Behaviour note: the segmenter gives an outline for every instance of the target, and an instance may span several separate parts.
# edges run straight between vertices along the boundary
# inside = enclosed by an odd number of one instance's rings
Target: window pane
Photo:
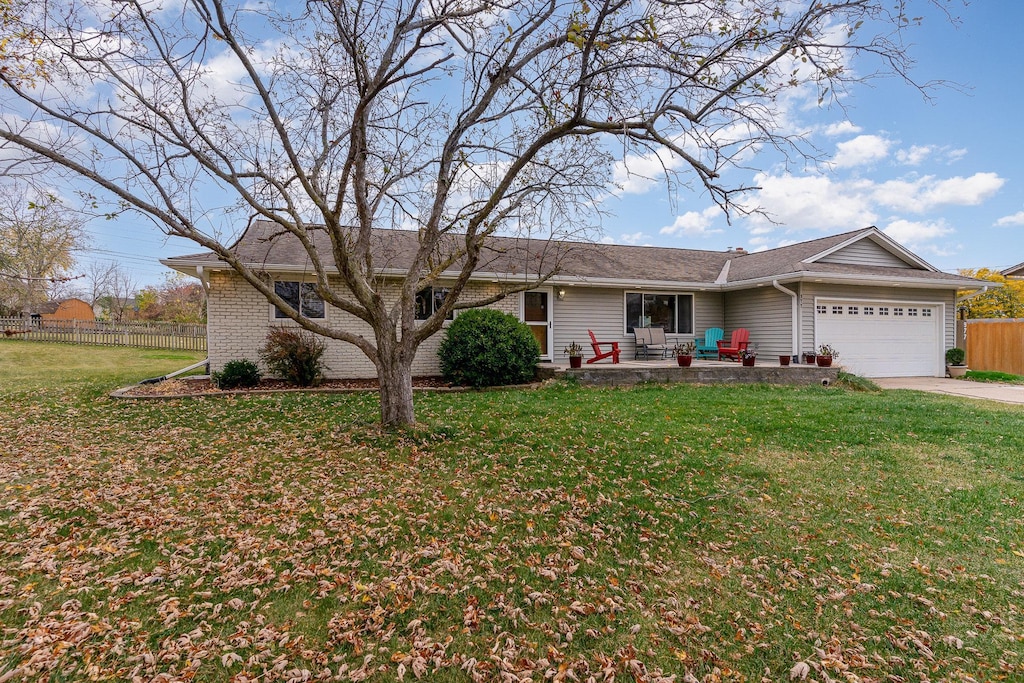
[[[437,311],[443,304],[450,290],[447,288],[433,288],[433,308],[431,312]],[[447,319],[453,319],[454,310],[448,314]]]
[[[417,292],[415,300],[415,320],[426,320],[430,315],[432,311],[431,288],[426,288]]]
[[[644,299],[644,316],[650,319],[650,327],[662,327],[666,333],[676,333],[675,319],[676,311],[676,296],[663,294],[645,294]]]
[[[295,310],[299,310],[299,283],[292,281],[281,281],[274,284],[276,294],[282,298]],[[283,312],[279,308],[275,307],[275,318],[287,318],[288,316]]]
[[[678,295],[678,309],[677,332],[681,334],[693,334],[693,295]]]
[[[642,315],[643,301],[642,295],[638,293],[626,293],[626,333],[632,333],[635,327],[641,327],[640,320]]]
[[[315,285],[312,283],[302,283],[300,291],[301,293],[301,314],[308,318],[325,318],[325,310],[324,303],[320,296],[315,292]]]
[[[546,292],[529,291],[524,294],[524,320],[530,322],[548,322],[548,297]]]

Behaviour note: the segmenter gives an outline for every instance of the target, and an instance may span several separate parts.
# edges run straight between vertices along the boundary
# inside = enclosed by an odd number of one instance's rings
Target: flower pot
[[[817,366],[822,367],[830,367],[832,363],[833,357],[831,356],[825,356],[817,355],[816,360]]]
[[[749,357],[741,359],[743,366],[748,367],[754,367],[755,365],[756,357]]]
[[[791,357],[788,355],[783,355],[779,356],[779,366],[790,366]]]
[[[969,368],[965,365],[961,365],[957,366],[946,366],[947,374],[952,378],[958,378],[963,377]]]
[[[677,362],[680,367],[690,367],[693,359],[693,355],[677,355]]]
[[[570,368],[577,368],[575,369],[581,368],[582,364],[582,356],[570,356],[569,359]]]
[[[814,365],[816,361],[816,355],[813,353],[803,353],[804,364]]]

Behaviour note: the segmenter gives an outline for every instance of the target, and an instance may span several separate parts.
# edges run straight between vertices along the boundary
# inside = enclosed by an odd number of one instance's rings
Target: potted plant
[[[581,368],[583,355],[583,347],[574,341],[567,345],[562,352],[568,355],[571,368]]]
[[[810,365],[814,365],[816,362],[816,354],[812,352],[804,352],[803,357],[804,363]]]
[[[779,362],[782,367],[789,366],[792,359],[791,355],[779,355]]]
[[[674,345],[673,350],[677,358],[677,362],[680,367],[688,367],[691,365],[696,347],[695,341],[688,341],[686,342],[678,342]]]
[[[965,350],[954,347],[947,350],[945,354],[946,366],[946,371],[950,378],[959,378],[964,376],[968,369],[965,363]]]
[[[754,367],[755,365],[757,353],[757,348],[755,344],[754,348],[748,347],[740,351],[739,355],[743,366],[748,367]]]
[[[816,362],[819,367],[829,367],[832,365],[833,359],[839,359],[839,353],[832,347],[828,344],[823,344],[818,347],[816,358]]]

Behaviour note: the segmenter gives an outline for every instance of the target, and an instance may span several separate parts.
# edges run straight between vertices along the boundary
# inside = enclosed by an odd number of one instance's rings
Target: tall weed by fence
[[[0,318],[0,339],[8,338],[35,341],[112,346],[125,346],[195,351],[207,351],[206,325],[164,322],[138,321],[117,322],[109,321],[59,320],[37,320],[17,318]]]

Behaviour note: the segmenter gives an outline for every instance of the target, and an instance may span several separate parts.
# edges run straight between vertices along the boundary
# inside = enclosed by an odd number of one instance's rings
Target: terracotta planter
[[[582,364],[582,356],[570,356],[569,359],[570,368],[577,368],[575,369],[581,368]]]
[[[754,367],[755,365],[756,357],[749,357],[747,358],[743,358],[741,359],[743,367]]]
[[[822,367],[831,367],[833,358],[831,356],[825,356],[817,355],[816,360],[817,366]]]
[[[946,366],[947,374],[952,378],[958,378],[963,377],[969,368],[965,365],[958,366]]]
[[[690,367],[694,356],[688,355],[677,355],[677,362],[680,367]]]
[[[790,366],[791,357],[787,355],[780,355],[779,360],[780,366]]]
[[[803,353],[804,364],[814,365],[816,361],[816,355],[812,353]]]

